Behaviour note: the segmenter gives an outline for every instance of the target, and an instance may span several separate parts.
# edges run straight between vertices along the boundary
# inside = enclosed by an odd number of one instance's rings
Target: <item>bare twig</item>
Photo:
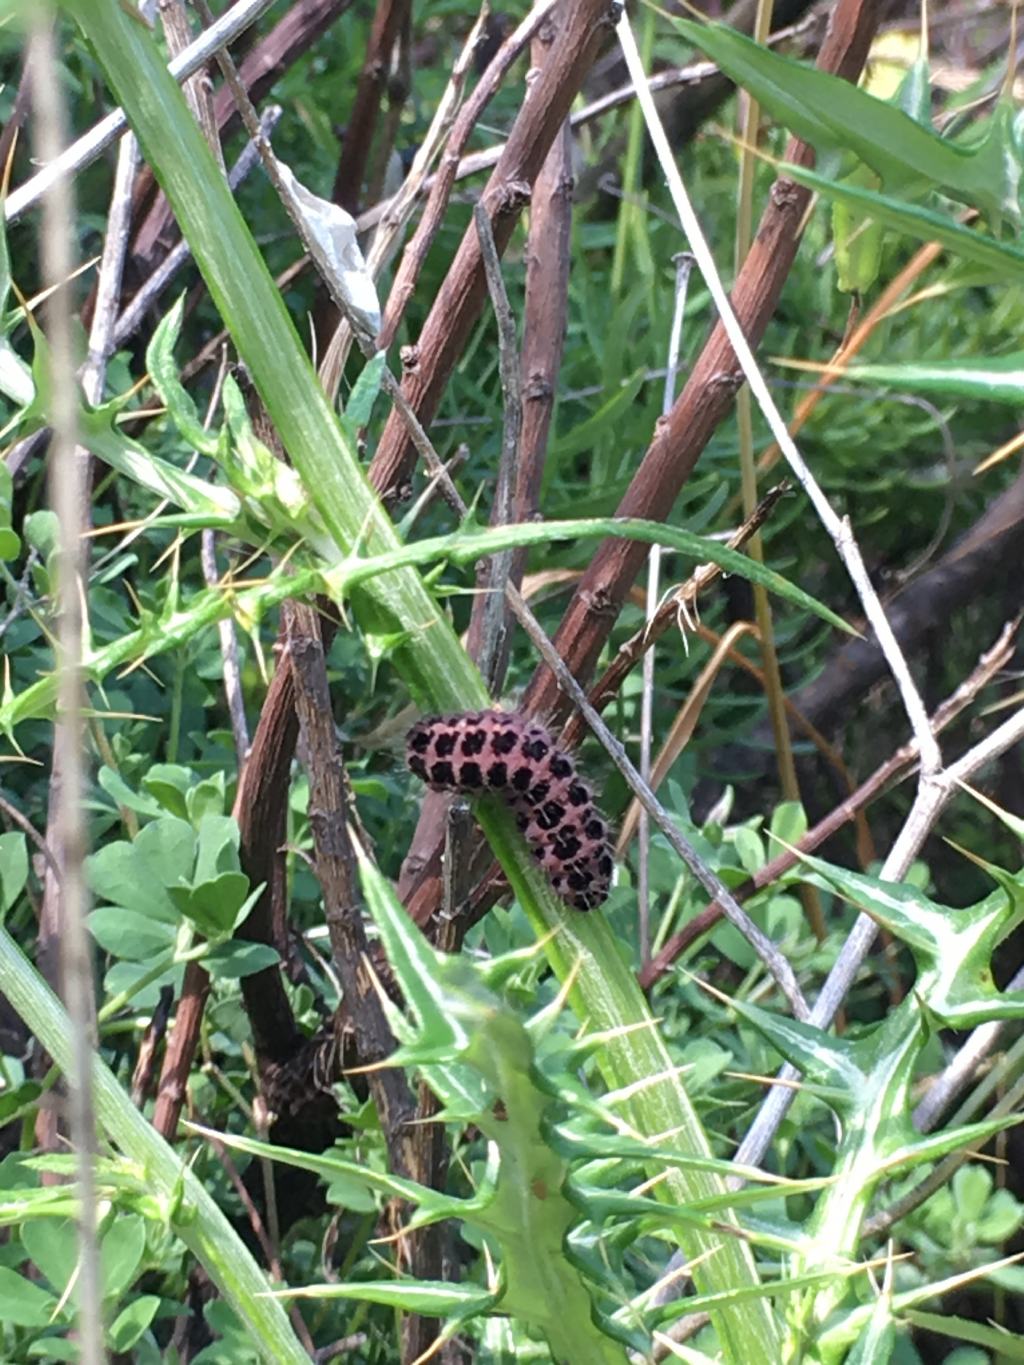
[[[379,207],[381,211],[369,224],[364,213],[358,220],[360,229],[378,225],[366,256],[366,267],[372,279],[376,280],[389,263],[421,193],[433,181],[428,172],[454,120],[467,76],[489,12],[489,4],[485,1],[453,66],[450,78],[436,107],[429,128],[417,150],[407,176],[399,190]],[[336,393],[353,333],[343,316],[332,337],[321,366],[321,378],[326,392],[332,396]]]
[[[665,598],[652,618],[620,647],[614,659],[589,692],[589,700],[596,710],[602,710],[619,691],[625,679],[645,653],[666,631],[695,616],[697,599],[704,590],[723,573],[717,564],[707,563],[697,567],[686,581]],[[765,524],[779,501],[790,491],[790,485],[781,483],[768,490],[752,513],[724,543],[730,548],[741,549],[753,534]],[[576,747],[585,729],[582,719],[574,713],[563,730],[563,739],[569,747]]]
[[[503,400],[503,430],[493,520],[504,525],[512,521],[517,456],[522,426],[522,400],[515,321],[505,288],[499,259],[488,215],[479,203],[474,207],[474,217],[479,235],[484,268],[498,329],[499,369]],[[494,695],[500,687],[500,677],[506,657],[505,639],[508,629],[508,612],[503,590],[510,577],[514,553],[509,550],[492,555],[477,581],[477,588],[488,594],[480,617],[481,630],[477,660],[489,692]]]
[[[689,278],[695,258],[688,253],[680,253],[676,258],[676,277],[673,316],[670,332],[663,394],[662,415],[667,415],[674,404],[677,374]],[[650,956],[650,926],[649,867],[650,817],[646,809],[641,808],[639,819],[639,841],[637,877],[639,943],[641,970],[645,968]],[[646,649],[643,659],[640,739],[640,775],[647,786],[651,785],[651,753],[655,660],[654,645]],[[660,596],[661,546],[654,545],[648,563],[646,622],[648,628],[656,615]]]
[[[75,173],[91,163],[128,127],[123,110],[117,109],[96,124],[91,130],[62,152],[59,159],[49,162],[27,182],[10,193],[4,204],[5,221],[9,224],[14,222],[39,201],[48,188],[62,175]],[[176,81],[183,82],[205,64],[214,53],[234,40],[257,20],[270,6],[273,0],[238,0],[238,2],[205,31],[168,66]]]
[[[657,93],[676,87],[699,84],[720,74],[715,63],[702,61],[679,68],[673,68],[651,75],[645,83],[652,92]],[[630,82],[572,112],[569,117],[569,125],[574,130],[596,120],[608,112],[636,99],[636,88]],[[455,173],[456,183],[494,167],[504,151],[506,144],[502,142],[461,157]],[[382,221],[390,212],[395,197],[390,197],[366,209],[358,216],[357,225],[360,231],[365,231]],[[797,24],[778,30],[769,40],[770,46],[808,32],[820,23],[820,15],[812,14]],[[430,192],[437,180],[437,174],[425,177],[418,192]]]
[[[454,122],[439,169],[433,180],[429,199],[414,236],[405,250],[390,293],[379,339],[380,349],[387,349],[394,338],[431,245],[445,213],[457,173],[461,154],[474,127],[508,70],[559,0],[540,0],[504,43],[493,58]]]
[[[77,1156],[79,1251],[77,1287],[79,1354],[85,1365],[99,1365],[105,1359],[99,1255],[96,1230],[95,1154],[96,1140],[92,1087],[94,1025],[91,959],[85,926],[87,899],[84,868],[86,850],[82,647],[83,641],[82,591],[85,575],[85,550],[81,532],[84,497],[84,465],[77,455],[77,405],[69,282],[73,272],[73,211],[71,186],[66,172],[59,172],[49,180],[44,198],[40,250],[44,283],[52,290],[47,307],[51,442],[49,477],[51,502],[58,520],[60,539],[57,579],[59,612],[56,643],[58,679],[58,718],[55,726],[54,763],[59,766],[60,785],[51,796],[53,813],[52,844],[61,868],[60,937],[63,990],[74,1037],[69,1109],[71,1138]],[[60,161],[66,141],[63,90],[57,60],[53,15],[48,4],[32,12],[32,93],[35,116],[35,151],[40,162],[48,167]]]
[[[608,15],[607,0],[569,0],[563,39],[554,47],[528,92],[503,153],[480,197],[490,217],[499,254],[506,248],[521,210],[591,62]],[[429,424],[450,374],[483,307],[486,291],[477,230],[472,226],[466,231],[417,341],[403,353],[403,391],[422,422]],[[387,502],[407,483],[413,452],[402,416],[390,414],[369,470],[370,481]]]
[[[563,689],[583,715],[585,720],[650,816],[699,883],[722,904],[725,915],[745,937],[781,990],[797,1018],[807,1019],[809,1012],[792,969],[785,957],[749,918],[713,871],[704,862],[680,832],[669,814],[643,781],[620,743],[605,724],[518,593],[510,587],[514,609],[520,623]]]
[[[796,446],[760,372],[750,346],[722,284],[717,268],[691,203],[648,88],[627,13],[623,12],[617,30],[626,63],[638,94],[638,98],[675,207],[745,379],[793,473],[808,496],[850,576],[866,616],[872,626],[897,685],[920,750],[922,782],[941,768],[941,753],[929,726],[925,707],[862,561],[849,521],[835,513]]]
[[[205,68],[201,68],[184,82],[183,88],[186,100],[221,170],[225,168],[213,103],[210,79]],[[173,59],[187,50],[192,36],[183,0],[156,0],[161,19],[168,51]],[[212,16],[207,22],[213,24]]]
[[[146,279],[118,317],[114,335],[115,344],[120,346],[133,335],[140,325],[146,312],[174,276],[191,255],[191,249],[187,241],[183,239],[175,245],[160,264]],[[228,175],[228,184],[234,191],[249,174],[259,160],[256,142],[250,138]],[[282,113],[280,105],[270,105],[264,111],[258,123],[262,136],[269,138]]]
[[[413,1100],[401,1068],[381,1066],[396,1046],[370,968],[370,950],[361,913],[362,901],[355,854],[349,833],[349,804],[330,699],[324,653],[317,614],[312,607],[290,602],[286,609],[288,624],[288,647],[295,689],[295,706],[301,724],[310,788],[309,817],[316,853],[316,871],[323,893],[324,915],[330,935],[333,965],[342,986],[342,1007],[357,1035],[357,1053],[371,1091],[385,1138],[392,1171],[420,1180]],[[410,1315],[403,1327],[403,1360],[418,1359],[438,1333],[433,1321]],[[403,1246],[403,1254],[412,1260],[413,1273],[424,1279],[438,1277],[421,1264],[422,1254],[433,1255],[429,1240],[417,1234]]]

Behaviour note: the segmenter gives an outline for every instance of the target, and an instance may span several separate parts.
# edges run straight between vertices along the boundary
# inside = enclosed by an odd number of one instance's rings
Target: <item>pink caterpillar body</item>
[[[545,728],[518,715],[493,710],[449,716],[424,718],[411,728],[407,737],[407,762],[411,771],[436,790],[475,795],[487,790],[499,794],[514,810],[518,824],[556,893],[575,909],[586,911],[607,899],[613,866],[606,822],[594,806],[592,792],[570,756],[558,748]]]

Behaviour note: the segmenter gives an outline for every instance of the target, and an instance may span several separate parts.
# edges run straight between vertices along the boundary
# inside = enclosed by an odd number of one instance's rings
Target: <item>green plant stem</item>
[[[155,1197],[166,1205],[167,1216],[177,1236],[189,1247],[249,1329],[253,1346],[270,1365],[309,1365],[309,1356],[299,1343],[280,1304],[267,1296],[270,1284],[201,1182],[134,1106],[109,1068],[94,1054],[93,1081],[96,1117],[106,1137],[140,1167],[140,1176]],[[72,1061],[72,1031],[68,1017],[59,1001],[7,932],[0,927],[0,973],[4,994],[66,1076]]]

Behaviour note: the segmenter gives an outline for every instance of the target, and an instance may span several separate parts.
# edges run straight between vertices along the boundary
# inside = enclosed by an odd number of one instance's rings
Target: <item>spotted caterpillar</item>
[[[407,762],[411,771],[434,789],[473,795],[489,789],[503,797],[515,813],[517,822],[556,893],[572,907],[585,912],[607,899],[613,867],[606,822],[594,806],[591,789],[578,773],[571,757],[557,748],[547,730],[521,716],[495,710],[421,719],[407,735]]]

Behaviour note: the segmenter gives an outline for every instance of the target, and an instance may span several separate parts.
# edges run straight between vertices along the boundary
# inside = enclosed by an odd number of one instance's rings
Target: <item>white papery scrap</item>
[[[291,200],[290,209],[304,224],[304,239],[316,265],[337,300],[343,304],[357,328],[375,338],[381,326],[381,312],[377,293],[358,243],[356,221],[339,205],[315,195],[299,182],[288,166],[278,160],[277,165],[283,187]]]

